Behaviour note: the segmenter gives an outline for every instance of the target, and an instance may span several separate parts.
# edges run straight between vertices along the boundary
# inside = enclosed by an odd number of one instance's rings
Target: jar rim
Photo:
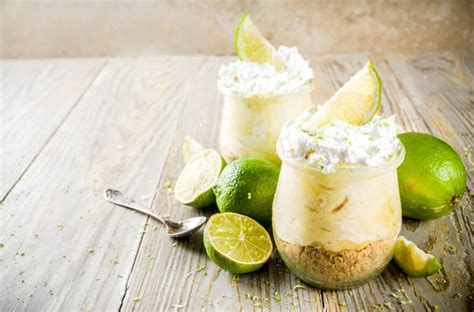
[[[313,174],[333,175],[334,174],[372,174],[374,175],[398,168],[402,163],[405,158],[405,149],[402,143],[400,143],[400,149],[397,156],[391,160],[383,163],[377,166],[372,167],[368,166],[353,166],[355,165],[336,166],[335,170],[331,172],[327,173],[322,172],[321,168],[306,163],[302,161],[285,157],[281,150],[280,144],[277,144],[277,153],[282,162],[282,164],[286,164],[295,169],[300,171],[304,171]]]
[[[223,90],[223,89],[218,83],[218,89],[224,96],[229,97],[240,99],[264,99],[266,100],[274,98],[283,96],[287,96],[302,92],[307,90],[304,89],[310,89],[307,91],[311,92],[314,88],[314,79],[311,79],[306,81],[299,87],[293,89],[280,92],[276,92],[260,94],[253,94],[245,96]]]

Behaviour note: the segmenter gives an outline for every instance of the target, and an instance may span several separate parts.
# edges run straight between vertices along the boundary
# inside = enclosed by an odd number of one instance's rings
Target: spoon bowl
[[[110,189],[104,190],[104,198],[108,201],[119,206],[133,210],[149,216],[165,225],[167,229],[166,233],[168,236],[176,238],[189,236],[201,228],[202,225],[206,222],[207,218],[202,216],[198,217],[195,217],[176,222],[169,219],[158,212],[153,212],[137,203],[134,200],[127,197],[118,190]]]
[[[177,222],[177,226],[168,226],[167,229],[167,235],[171,237],[177,238],[186,236],[190,235],[200,229],[203,224],[207,221],[207,217],[195,217],[187,219]]]

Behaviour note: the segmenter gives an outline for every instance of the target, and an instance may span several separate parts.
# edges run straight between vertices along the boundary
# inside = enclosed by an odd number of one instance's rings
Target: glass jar
[[[221,152],[224,158],[229,162],[236,159],[249,156],[255,156],[264,158],[279,165],[281,162],[276,152],[276,143],[282,127],[288,120],[293,119],[311,105],[311,92],[313,88],[312,82],[309,82],[294,91],[285,93],[266,95],[254,95],[246,97],[240,96],[233,94],[224,94],[223,116],[221,120],[220,141]]]
[[[283,153],[279,152],[283,162],[273,205],[273,232],[277,248],[286,265],[303,281],[317,287],[331,289],[346,289],[365,282],[382,272],[393,256],[396,240],[400,232],[402,219],[397,174],[397,168],[402,162],[405,156],[403,147],[397,158],[378,167],[338,167],[335,172],[325,174],[315,168],[307,167],[302,163],[292,159],[285,159]]]

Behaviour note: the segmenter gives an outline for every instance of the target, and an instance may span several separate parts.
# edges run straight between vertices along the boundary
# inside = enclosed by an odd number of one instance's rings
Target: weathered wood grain
[[[175,309],[194,310],[249,310],[254,308],[254,304],[263,304],[265,300],[276,309],[292,305],[295,300],[292,295],[293,285],[300,284],[288,271],[275,253],[266,268],[257,273],[241,276],[236,281],[233,275],[220,269],[207,258],[203,249],[201,232],[187,241],[176,241],[166,238],[163,229],[154,227],[154,221],[149,224],[129,282],[129,287],[123,306],[123,310],[150,310],[163,311]],[[227,58],[210,58],[203,67],[193,88],[195,97],[190,98],[183,111],[182,118],[189,122],[183,122],[176,132],[172,149],[161,178],[160,186],[154,201],[157,209],[165,212],[178,219],[190,217],[198,213],[209,215],[214,212],[216,208],[200,211],[177,203],[171,189],[166,187],[170,181],[173,186],[182,166],[179,161],[182,138],[186,134],[192,134],[206,146],[218,148],[217,142],[220,124],[219,119],[222,102],[222,98],[215,87],[216,76],[219,67]],[[299,305],[317,310],[319,297],[310,293],[304,296],[308,302],[301,299]],[[275,304],[274,298],[281,297],[282,302]],[[283,296],[289,291],[292,296]],[[133,301],[133,298],[140,298],[140,301]]]
[[[468,69],[465,64],[465,55],[448,52],[418,56],[406,57],[405,61],[398,57],[391,58],[388,63],[407,97],[411,99],[413,107],[419,120],[425,125],[427,132],[437,136],[448,142],[461,156],[467,169],[470,170],[468,176],[468,190],[459,207],[450,215],[434,220],[422,222],[412,221],[405,222],[403,234],[418,243],[420,247],[432,251],[443,262],[443,270],[438,274],[426,279],[415,280],[406,279],[417,298],[428,308],[438,307],[442,310],[460,310],[472,308],[472,288],[472,282],[473,278],[471,252],[473,247],[472,236],[473,205],[472,198],[469,194],[472,189],[473,177],[473,163],[470,155],[474,141],[473,136],[473,122],[474,106],[472,100],[472,69]]]
[[[347,311],[395,310],[414,311],[457,311],[472,310],[472,281],[473,213],[471,192],[474,172],[472,159],[474,99],[473,89],[474,57],[472,53],[456,52],[432,52],[409,55],[335,55],[313,57],[311,63],[316,73],[313,100],[318,105],[328,98],[371,57],[375,62],[384,83],[382,109],[385,115],[396,114],[406,130],[432,133],[449,142],[460,154],[469,171],[468,192],[455,212],[443,218],[422,222],[404,219],[403,234],[437,256],[444,265],[443,271],[427,279],[408,278],[392,263],[378,278],[355,289],[343,291],[324,291],[304,285],[285,267],[276,253],[259,272],[236,277],[220,269],[208,259],[203,249],[201,232],[186,240],[170,240],[160,225],[144,217],[114,208],[101,200],[101,192],[104,187],[117,187],[146,204],[177,219],[216,212],[216,208],[199,210],[181,205],[175,201],[172,189],[181,169],[180,150],[184,134],[191,134],[206,146],[217,148],[222,98],[215,85],[219,65],[232,59],[228,57],[161,57],[142,60],[117,59],[110,61],[43,149],[0,207],[0,229],[5,229],[0,241],[6,245],[0,249],[0,280],[8,282],[0,285],[0,310],[19,309],[77,310],[170,311]]]
[[[14,184],[34,159],[38,153],[61,123],[67,116],[96,76],[101,67],[105,64],[105,60],[90,59],[76,61],[60,60],[53,62],[46,60],[22,61],[0,61],[0,70],[1,89],[0,98],[0,160],[1,164],[0,179],[0,201],[2,201]]]
[[[205,57],[192,57],[178,60],[167,58],[144,60],[131,59],[111,60],[94,81],[91,86],[2,204],[0,211],[1,268],[0,273],[0,311],[24,310],[39,311],[67,310],[84,311],[88,309],[99,311],[119,309],[129,273],[139,246],[146,217],[112,205],[103,200],[102,193],[105,187],[115,187],[138,199],[142,196],[153,194],[171,143],[171,139],[186,97],[191,96],[189,87],[193,82],[193,76]]]
[[[163,228],[157,225],[152,219],[147,225],[147,229],[129,282],[129,287],[123,306],[123,310],[154,310],[159,311],[168,310],[181,306],[192,307],[196,310],[207,304],[206,300],[211,291],[213,297],[220,296],[225,293],[235,293],[228,280],[218,283],[220,290],[211,289],[217,276],[217,268],[210,263],[202,249],[202,235],[196,235],[188,240],[174,240],[167,237]],[[163,171],[160,177],[160,184],[153,202],[156,209],[179,220],[200,214],[210,215],[209,210],[199,210],[179,204],[174,198],[173,191],[174,183],[181,169],[180,155],[182,140],[185,134],[191,134],[201,142],[204,146],[215,147],[218,139],[221,98],[215,85],[218,69],[224,58],[213,58],[207,60],[196,75],[192,90],[193,97],[188,98],[180,115],[181,120],[172,137],[173,142]],[[134,302],[133,297],[141,297],[141,302]]]

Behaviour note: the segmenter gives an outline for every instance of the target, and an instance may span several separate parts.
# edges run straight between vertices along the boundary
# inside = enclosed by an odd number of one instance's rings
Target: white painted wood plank
[[[306,286],[293,297],[293,286],[301,284],[275,254],[263,269],[255,273],[240,276],[238,281],[210,261],[203,250],[201,234],[174,243],[155,222],[127,211],[119,211],[100,201],[103,186],[119,187],[136,198],[150,205],[152,197],[157,209],[178,219],[202,214],[211,215],[216,209],[199,210],[179,205],[167,185],[168,180],[174,183],[182,167],[179,161],[182,138],[186,134],[193,135],[206,146],[217,148],[222,97],[215,86],[219,65],[231,59],[226,57],[210,57],[199,68],[200,58],[166,57],[143,60],[114,60],[105,69],[0,208],[0,228],[6,229],[0,240],[5,246],[0,252],[0,279],[9,281],[6,287],[0,284],[0,309],[46,307],[52,309],[110,309],[158,311],[214,311],[261,310],[257,305],[267,298],[269,305],[262,310],[283,311],[321,311],[392,309],[409,311],[438,310],[462,311],[469,307],[469,282],[472,278],[469,264],[472,248],[472,198],[467,195],[455,213],[440,219],[424,222],[404,220],[403,233],[440,258],[445,268],[442,272],[427,279],[409,279],[393,264],[376,279],[355,289],[344,291],[323,291]],[[373,56],[384,82],[383,113],[396,113],[405,129],[433,133],[445,139],[461,153],[472,140],[472,88],[474,61],[463,53],[436,53],[405,55]],[[322,103],[367,61],[367,54],[314,57],[311,62],[316,73],[314,103]],[[468,169],[473,166],[469,157],[462,157]],[[473,171],[469,172],[469,183],[473,181]],[[95,248],[91,255],[87,251],[90,246]],[[31,289],[35,297],[27,298]],[[57,224],[65,225],[61,232]],[[145,233],[141,233],[146,219]],[[33,236],[41,231],[39,238]]]
[[[42,148],[76,104],[81,96],[89,86],[105,63],[104,59],[84,59],[80,60],[44,60],[22,61],[0,61],[0,83],[1,87],[0,98],[0,159],[1,163],[0,178],[0,202],[31,163]]]
[[[106,187],[116,187],[135,198],[153,195],[185,100],[191,95],[189,87],[194,83],[193,75],[205,57],[173,58],[162,57],[143,60],[123,59],[109,61],[96,80],[3,203],[0,210],[0,241],[4,247],[0,249],[0,311],[24,310],[39,311],[91,310],[98,311],[119,309],[127,280],[139,246],[146,217],[112,205],[103,200],[102,193]]]

